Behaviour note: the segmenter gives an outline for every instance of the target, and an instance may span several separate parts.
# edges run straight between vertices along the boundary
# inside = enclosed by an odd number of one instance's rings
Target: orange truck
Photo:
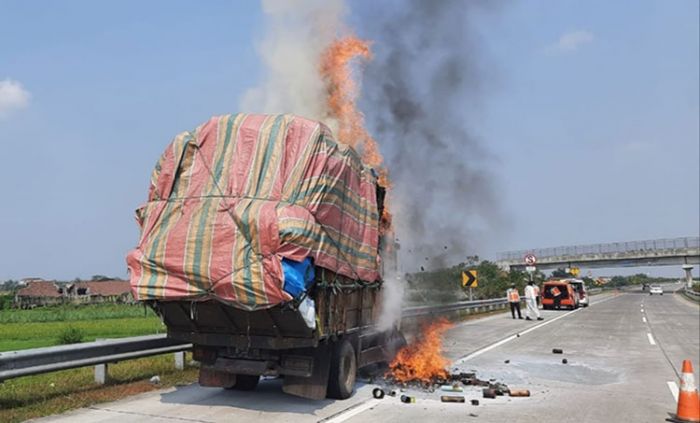
[[[578,297],[572,285],[567,280],[551,280],[544,283],[542,291],[543,292],[542,301],[543,309],[559,309],[563,307],[569,308],[573,310],[579,307]]]

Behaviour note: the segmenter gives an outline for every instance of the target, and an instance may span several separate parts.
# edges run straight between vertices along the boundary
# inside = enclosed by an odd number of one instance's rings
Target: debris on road
[[[562,358],[562,363],[565,364],[569,363],[568,362],[568,361],[565,357],[563,360]]]
[[[455,383],[451,385],[443,385],[441,386],[441,390],[447,392],[462,392],[463,390],[461,386],[458,385],[460,384]]]
[[[482,392],[484,398],[489,398],[493,399],[496,398],[496,390],[492,388],[484,388]]]
[[[384,390],[380,388],[374,388],[372,392],[373,397],[376,399],[380,399],[384,398],[385,394]]]
[[[509,361],[508,359],[504,361],[505,364],[509,364],[510,363],[510,359]]]
[[[472,399],[471,401],[471,405],[476,406],[480,405],[479,404],[479,400],[477,399]]]
[[[519,389],[512,389],[510,390],[509,391],[509,396],[514,397],[528,397],[530,396],[530,392],[529,390]]]
[[[553,354],[563,354],[563,350],[558,348],[554,348],[552,351]]]
[[[410,396],[406,395],[401,395],[400,400],[404,403],[415,403],[416,401],[415,397]]]
[[[466,399],[462,396],[455,396],[445,395],[440,397],[442,402],[459,403],[464,403]]]

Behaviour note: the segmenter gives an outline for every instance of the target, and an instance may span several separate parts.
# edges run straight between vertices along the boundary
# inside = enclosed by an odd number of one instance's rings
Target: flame
[[[441,319],[423,327],[421,335],[416,341],[400,350],[390,365],[388,375],[395,381],[401,383],[415,382],[432,383],[437,379],[446,379],[450,376],[446,369],[450,361],[442,355],[442,336],[453,324],[445,319]]]
[[[320,73],[326,82],[327,92],[327,105],[330,115],[337,120],[339,128],[337,136],[339,141],[361,151],[363,162],[376,169],[379,175],[379,181],[382,186],[388,187],[388,174],[382,166],[383,162],[383,157],[380,152],[377,143],[365,128],[364,116],[358,109],[356,103],[358,92],[357,85],[352,76],[351,62],[355,59],[370,60],[372,56],[369,42],[353,36],[347,36],[336,40],[326,48],[322,55],[320,65]]]
[[[379,184],[389,190],[391,186],[388,173],[383,164],[383,158],[376,141],[369,133],[365,127],[364,116],[358,109],[356,104],[358,92],[357,85],[352,76],[351,62],[355,59],[371,60],[370,42],[353,36],[348,36],[337,39],[326,48],[322,55],[320,63],[320,73],[326,83],[327,93],[326,102],[330,117],[334,118],[338,124],[338,131],[337,135],[339,141],[361,151],[363,162],[377,171]],[[387,197],[379,224],[380,235],[384,235],[390,231],[392,218]]]

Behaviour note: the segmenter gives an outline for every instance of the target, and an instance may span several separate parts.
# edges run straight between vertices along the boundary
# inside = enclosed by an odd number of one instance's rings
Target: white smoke
[[[244,94],[240,102],[241,111],[269,113],[292,113],[313,119],[322,120],[333,129],[332,123],[327,120],[325,83],[319,75],[320,57],[325,48],[333,41],[344,26],[341,21],[346,9],[343,0],[292,0],[288,1],[262,0],[262,8],[265,15],[265,34],[256,49],[264,65],[265,75],[260,85],[250,89]]]

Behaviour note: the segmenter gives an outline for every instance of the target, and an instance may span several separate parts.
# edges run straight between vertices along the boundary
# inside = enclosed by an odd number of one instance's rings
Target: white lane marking
[[[646,317],[642,317],[643,324],[644,323],[648,322],[647,321]]]
[[[379,404],[379,400],[375,399],[370,399],[370,400],[355,406],[349,409],[327,419],[320,420],[324,423],[340,423],[346,421],[351,418]]]
[[[670,390],[675,402],[678,403],[679,389],[676,383],[672,381],[668,381],[667,383],[669,390]]]
[[[653,337],[651,333],[647,333],[647,336],[650,344],[652,345],[656,345],[656,342]]]

